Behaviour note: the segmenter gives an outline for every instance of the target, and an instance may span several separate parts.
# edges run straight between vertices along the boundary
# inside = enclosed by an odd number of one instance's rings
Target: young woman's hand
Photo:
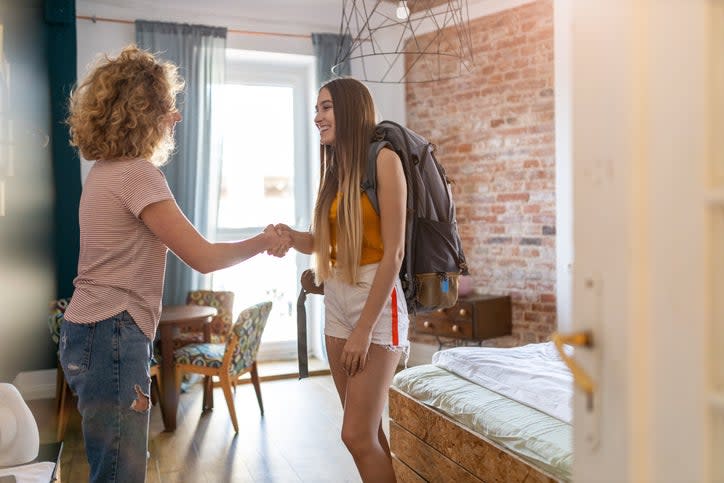
[[[291,234],[294,230],[290,227],[288,225],[281,223],[277,223],[279,224],[274,225],[277,232],[282,233],[280,232],[285,232]]]
[[[274,226],[279,234],[288,234],[291,240],[291,248],[293,248],[299,252],[305,254],[311,254],[313,250],[313,237],[311,233],[299,231],[292,228],[285,224],[280,223]]]
[[[290,234],[276,229],[274,225],[269,225],[265,228],[264,233],[269,238],[269,245],[267,249],[267,254],[279,257],[284,257],[292,244]]]
[[[349,376],[351,377],[363,371],[366,365],[368,352],[371,341],[371,332],[362,328],[359,325],[353,330],[344,346],[342,353],[341,360],[342,365]]]
[[[292,235],[290,229],[286,225],[279,224],[275,225],[270,225],[266,228],[272,227],[279,238],[282,242],[278,245],[272,248],[267,250],[267,254],[272,256],[279,257],[284,257],[288,251],[293,245]],[[283,230],[281,227],[287,228]]]

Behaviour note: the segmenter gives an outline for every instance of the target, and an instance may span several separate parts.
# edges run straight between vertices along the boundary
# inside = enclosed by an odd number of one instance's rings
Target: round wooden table
[[[162,308],[159,327],[162,360],[160,369],[162,381],[162,411],[165,431],[172,431],[176,430],[176,422],[179,394],[175,379],[175,363],[173,354],[174,350],[173,341],[175,328],[181,326],[198,326],[203,329],[205,342],[210,342],[210,323],[217,313],[217,309],[212,307],[193,305],[169,305]]]

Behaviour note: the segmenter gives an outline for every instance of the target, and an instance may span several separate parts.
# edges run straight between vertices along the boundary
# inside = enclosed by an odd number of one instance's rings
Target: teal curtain
[[[220,140],[212,128],[212,108],[225,79],[226,28],[137,20],[135,24],[137,45],[177,65],[186,83],[185,91],[179,100],[178,105],[183,119],[176,127],[176,152],[164,169],[170,187],[181,209],[194,226],[207,238],[216,222],[209,215],[209,202],[217,202],[210,199],[212,176],[212,164],[217,162]],[[202,288],[203,280],[202,275],[191,269],[173,254],[168,255],[163,301],[166,305],[184,303],[188,290]]]
[[[349,59],[347,59],[335,66],[338,62],[338,59],[346,58],[351,48],[352,40],[349,35],[341,35],[329,33],[313,33],[312,38],[313,46],[316,59],[318,85],[322,85],[327,81],[336,77],[350,76],[351,70]]]
[[[78,214],[81,190],[80,160],[76,151],[69,144],[69,132],[65,120],[67,116],[68,97],[72,88],[76,81],[77,52],[76,41],[75,0],[45,0],[44,16],[47,29],[47,61],[50,86],[51,116],[51,130],[50,135],[53,176],[55,189],[54,226],[54,245],[56,272],[57,298],[70,297],[73,290],[73,280],[76,275],[80,241]]]

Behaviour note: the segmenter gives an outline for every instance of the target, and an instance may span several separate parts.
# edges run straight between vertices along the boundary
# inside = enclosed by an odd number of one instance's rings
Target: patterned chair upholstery
[[[267,322],[273,302],[266,301],[248,308],[241,312],[231,331],[225,344],[213,343],[191,344],[175,350],[174,355],[176,365],[177,381],[182,373],[196,373],[219,378],[231,417],[234,430],[238,433],[238,424],[233,399],[232,388],[243,373],[250,372],[252,382],[254,387],[262,416],[264,412],[260,388],[256,360],[262,334]]]
[[[57,360],[56,379],[56,409],[57,431],[56,437],[59,442],[63,440],[67,423],[68,413],[71,409],[69,406],[71,393],[64,376],[64,374],[58,356]],[[70,302],[70,298],[60,298],[62,299],[53,300],[49,303],[48,324],[50,336],[56,347],[56,353],[59,357],[60,328],[64,318],[64,314]]]
[[[64,318],[64,314],[70,302],[70,298],[63,298],[51,301],[49,305],[49,311],[48,326],[51,338],[58,349],[60,337],[60,327]]]
[[[210,324],[211,340],[212,343],[225,343],[231,329],[232,323],[232,315],[234,299],[234,293],[230,291],[220,291],[197,290],[188,292],[185,304],[215,307],[218,312]],[[182,327],[174,338],[174,350],[189,344],[204,343],[203,334],[197,327]]]
[[[69,413],[74,407],[70,405],[72,393],[65,379],[64,374],[59,359],[59,352],[60,330],[64,317],[65,312],[72,298],[61,298],[50,302],[49,306],[48,325],[51,338],[55,344],[58,357],[56,376],[57,440],[63,441],[68,419]],[[152,381],[151,390],[152,402],[160,401],[160,389],[161,379],[159,366],[152,360],[150,371]],[[161,411],[163,412],[163,408],[160,404]]]

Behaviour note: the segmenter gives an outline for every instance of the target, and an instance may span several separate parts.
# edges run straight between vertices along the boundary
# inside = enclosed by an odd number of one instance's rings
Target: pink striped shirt
[[[155,202],[173,198],[163,173],[145,159],[123,161],[97,161],[90,171],[83,188],[79,211],[80,235],[80,250],[77,276],[74,281],[75,288],[70,304],[65,313],[65,319],[75,323],[92,323],[106,319],[127,310],[142,331],[150,340],[154,338],[160,316],[167,248],[146,226],[138,216],[145,207]]]

